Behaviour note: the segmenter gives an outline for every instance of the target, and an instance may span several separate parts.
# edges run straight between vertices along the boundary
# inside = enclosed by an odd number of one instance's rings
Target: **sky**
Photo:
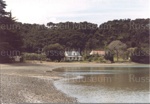
[[[144,18],[150,18],[150,12],[149,14],[150,8],[149,9],[150,4],[150,0],[5,0],[7,5],[6,10],[8,11],[12,11],[12,16],[16,17],[17,21],[25,23],[32,23],[45,24],[49,22],[53,22],[56,23],[69,21],[76,22],[81,22],[86,21],[94,23],[99,24],[106,22],[110,20],[119,19],[126,19],[131,18],[129,19]]]

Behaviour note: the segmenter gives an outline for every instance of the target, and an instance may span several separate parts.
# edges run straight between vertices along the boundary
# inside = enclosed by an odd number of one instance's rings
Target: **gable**
[[[65,56],[81,56],[79,52],[77,51],[65,51]]]

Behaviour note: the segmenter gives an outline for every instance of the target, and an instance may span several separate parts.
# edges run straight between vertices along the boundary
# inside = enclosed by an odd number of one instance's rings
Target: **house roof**
[[[97,50],[98,51],[94,50],[92,51],[91,51],[90,55],[96,54],[101,55],[105,55],[105,51]]]
[[[80,52],[76,51],[65,51],[65,56],[70,57],[81,57]]]

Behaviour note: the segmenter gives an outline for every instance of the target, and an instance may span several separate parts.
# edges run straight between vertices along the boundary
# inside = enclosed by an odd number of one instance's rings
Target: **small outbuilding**
[[[14,61],[17,62],[21,62],[21,60],[22,56],[13,56]]]

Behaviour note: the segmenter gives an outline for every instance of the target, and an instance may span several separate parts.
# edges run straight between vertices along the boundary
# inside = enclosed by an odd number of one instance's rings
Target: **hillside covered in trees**
[[[35,24],[25,24],[20,22],[14,21],[16,20],[12,17],[10,12],[5,12],[6,5],[4,1],[0,0],[0,4],[2,8],[0,8],[0,51],[11,51],[15,50],[21,52],[33,53],[37,53],[41,51],[50,45],[56,44],[65,50],[73,50],[71,49],[80,50],[81,52],[85,51],[98,50],[104,50],[111,51],[116,50],[117,54],[119,52],[116,48],[120,46],[112,46],[115,48],[110,47],[111,42],[115,41],[121,44],[123,43],[123,46],[126,46],[123,51],[128,51],[132,52],[136,50],[141,53],[145,56],[149,58],[149,32],[150,22],[149,24],[150,19],[138,19],[134,20],[128,19],[124,19],[108,21],[100,25],[92,23],[86,22],[87,21],[78,23],[74,22],[62,22],[58,23],[48,22],[46,26],[45,25]],[[133,56],[133,60],[135,61],[140,58],[137,58]],[[7,57],[2,57],[2,55],[0,55],[1,59],[5,58]],[[9,55],[7,58],[10,57]]]
[[[19,31],[22,36],[24,41],[24,45],[23,48],[25,52],[36,52],[38,48],[42,48],[48,45],[58,43],[66,48],[71,49],[89,50],[96,49],[105,49],[109,43],[110,43],[115,40],[119,40],[126,44],[128,48],[133,47],[149,48],[149,19],[137,19],[135,20],[126,19],[122,20],[115,20],[106,22],[98,26],[97,24],[90,23],[86,22],[76,23],[70,22],[54,24],[55,23],[48,23],[47,26],[35,24],[26,24],[18,23],[18,27],[19,25],[20,27]]]
[[[57,23],[53,23],[51,22],[47,23],[47,26],[43,25],[35,24],[26,24],[18,23],[20,33],[23,38],[24,45],[23,46],[23,51],[26,52],[37,53],[39,50],[42,51],[44,47],[54,44],[59,44],[66,49],[77,49],[81,51],[81,52],[85,51],[98,50],[104,50],[108,49],[108,45],[112,42],[116,40],[118,40],[122,42],[126,45],[126,49],[130,50],[131,48],[135,48],[139,50],[141,50],[133,54],[138,55],[136,54],[144,55],[149,56],[149,25],[150,27],[149,21],[150,19],[138,19],[134,20],[128,19],[122,19],[118,20],[115,20],[106,22],[100,25],[87,22],[74,23],[74,22]],[[133,61],[140,60],[138,59],[137,59]],[[148,59],[150,57],[147,57],[147,61]]]

